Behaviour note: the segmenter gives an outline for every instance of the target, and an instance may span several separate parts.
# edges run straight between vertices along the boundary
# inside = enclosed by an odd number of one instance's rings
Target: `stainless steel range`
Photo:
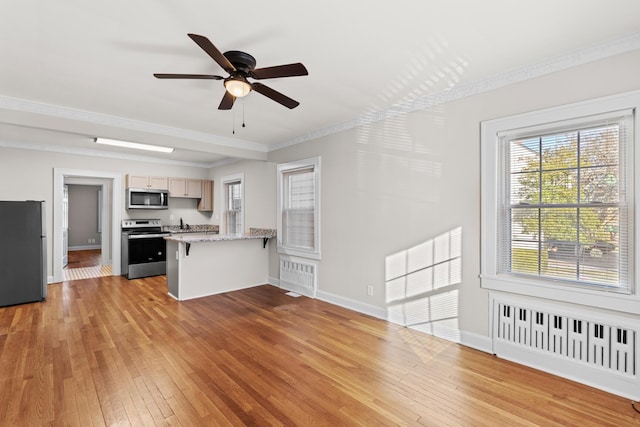
[[[172,233],[162,231],[161,219],[127,219],[122,220],[121,259],[121,267],[122,275],[129,279],[166,274],[166,242],[164,238]]]

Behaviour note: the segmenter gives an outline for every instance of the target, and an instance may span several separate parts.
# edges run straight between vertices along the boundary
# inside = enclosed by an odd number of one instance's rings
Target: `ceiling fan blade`
[[[299,102],[294,100],[275,90],[271,88],[260,83],[252,83],[252,89],[273,100],[281,104],[290,109],[292,109],[298,106]]]
[[[235,97],[225,90],[225,93],[218,108],[220,110],[230,110],[232,107],[234,103],[235,99]]]
[[[291,64],[255,69],[251,72],[251,76],[256,79],[266,79],[282,77],[286,77],[301,76],[308,75],[308,72],[305,66],[301,63],[295,63]]]
[[[207,37],[195,34],[188,34],[189,37],[197,44],[216,62],[226,71],[231,74],[237,70],[231,63],[213,44]]]
[[[154,73],[154,76],[159,79],[204,79],[219,80],[223,80],[225,77],[215,75],[193,74],[176,74],[158,73]]]

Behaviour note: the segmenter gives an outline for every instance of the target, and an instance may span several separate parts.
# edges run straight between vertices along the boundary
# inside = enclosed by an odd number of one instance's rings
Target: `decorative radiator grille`
[[[522,348],[540,351],[568,360],[583,363],[630,377],[636,377],[636,347],[637,331],[631,328],[601,321],[595,318],[588,318],[583,315],[570,315],[553,312],[553,309],[536,309],[516,303],[495,301],[494,324],[494,339]]]
[[[317,266],[314,262],[297,258],[280,256],[280,287],[292,290],[306,295],[315,297],[316,284]]]

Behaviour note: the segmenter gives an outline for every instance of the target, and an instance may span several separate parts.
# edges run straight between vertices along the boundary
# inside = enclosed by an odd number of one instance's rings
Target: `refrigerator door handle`
[[[42,254],[43,258],[42,263],[42,276],[43,274],[42,281],[42,300],[46,300],[48,293],[48,284],[47,275],[48,271],[47,262],[47,241],[46,236],[43,236],[41,240],[42,248]]]

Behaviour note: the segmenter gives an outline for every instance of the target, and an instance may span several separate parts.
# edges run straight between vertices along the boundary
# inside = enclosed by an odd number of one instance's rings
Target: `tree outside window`
[[[619,126],[616,124],[512,140],[508,144],[510,170],[508,211],[511,217],[509,234],[511,242],[510,265],[511,272],[610,285],[618,284],[619,277],[618,259],[619,255],[620,200],[619,187]]]

